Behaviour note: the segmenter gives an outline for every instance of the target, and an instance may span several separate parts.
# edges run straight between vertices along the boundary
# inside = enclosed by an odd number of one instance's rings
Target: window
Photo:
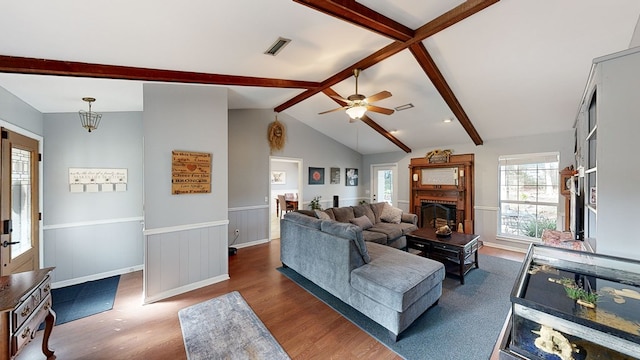
[[[543,153],[503,156],[499,157],[499,202],[500,206],[498,234],[504,236],[532,240],[540,238],[544,229],[556,229],[557,214],[559,191],[559,153]]]

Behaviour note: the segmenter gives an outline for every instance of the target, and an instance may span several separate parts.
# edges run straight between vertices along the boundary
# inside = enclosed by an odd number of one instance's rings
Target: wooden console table
[[[51,272],[55,268],[51,267],[38,270],[19,273],[0,277],[0,360],[9,360],[14,358],[35,336],[40,325],[44,320],[45,326],[42,347],[42,351],[48,360],[52,360],[56,358],[53,351],[48,348],[48,341],[53,329],[56,315],[51,306]]]

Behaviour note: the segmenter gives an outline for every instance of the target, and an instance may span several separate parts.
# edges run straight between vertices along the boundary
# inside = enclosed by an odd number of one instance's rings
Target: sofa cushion
[[[403,235],[402,229],[399,224],[395,224],[380,222],[367,230],[380,233],[387,235],[387,240],[392,240],[399,237]]]
[[[354,216],[357,218],[364,215],[365,216],[370,220],[372,224],[376,224],[376,218],[370,205],[366,204],[367,205],[363,205],[353,206]]]
[[[385,205],[382,212],[380,216],[380,219],[385,222],[398,224],[401,222],[402,216],[402,210],[393,206],[389,204],[385,204]]]
[[[316,217],[315,212],[311,210],[299,209],[294,211],[308,216]]]
[[[362,234],[362,229],[355,225],[348,223],[344,223],[333,221],[316,219],[321,222],[321,231],[340,237],[353,240],[356,247],[362,257],[363,261],[367,263],[371,261],[366,244],[365,243]]]
[[[412,223],[402,222],[400,224],[394,225],[401,228],[403,236],[410,232],[414,231],[418,229],[418,227]]]
[[[387,238],[386,234],[381,233],[367,230],[363,230],[363,239],[367,242],[373,242],[385,245],[387,244]]]
[[[363,215],[362,216],[351,219],[350,222],[355,225],[363,229],[364,230],[366,230],[372,227],[373,225],[369,218],[367,216]]]
[[[334,209],[330,208],[323,211],[328,215],[329,215],[330,219],[332,220],[336,220],[334,215],[333,210]]]
[[[332,210],[336,221],[340,222],[347,223],[352,219],[355,218],[354,212],[352,207],[333,207]]]
[[[351,273],[351,278],[350,282],[353,288],[367,296],[401,313],[434,287],[444,280],[445,273],[443,264],[433,260],[418,256],[386,246],[370,242],[368,249],[371,257],[371,262],[355,269]]]
[[[331,220],[330,216],[325,212],[321,210],[314,210],[315,215],[318,219],[327,220]]]
[[[380,217],[384,208],[385,204],[388,204],[385,202],[381,202],[377,203],[374,203],[370,204],[370,206],[374,214],[375,218],[374,224],[381,222],[381,221]]]

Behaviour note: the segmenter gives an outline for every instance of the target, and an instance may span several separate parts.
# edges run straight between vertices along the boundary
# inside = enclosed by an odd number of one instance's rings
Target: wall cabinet
[[[640,102],[637,95],[640,91],[640,48],[634,48],[625,51],[594,59],[575,124],[576,142],[576,166],[580,180],[584,213],[583,225],[585,240],[599,253],[640,259],[640,247],[631,246],[629,235],[638,219],[640,198],[638,187],[640,176],[639,162],[636,154],[640,132]]]

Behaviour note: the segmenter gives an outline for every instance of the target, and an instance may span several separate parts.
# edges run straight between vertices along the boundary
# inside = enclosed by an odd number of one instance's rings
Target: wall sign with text
[[[188,194],[211,193],[211,174],[212,154],[206,153],[173,150],[172,153],[172,186],[171,188],[172,194]]]
[[[119,192],[126,191],[127,187],[127,169],[115,168],[69,168],[69,189],[71,193],[94,192]]]

